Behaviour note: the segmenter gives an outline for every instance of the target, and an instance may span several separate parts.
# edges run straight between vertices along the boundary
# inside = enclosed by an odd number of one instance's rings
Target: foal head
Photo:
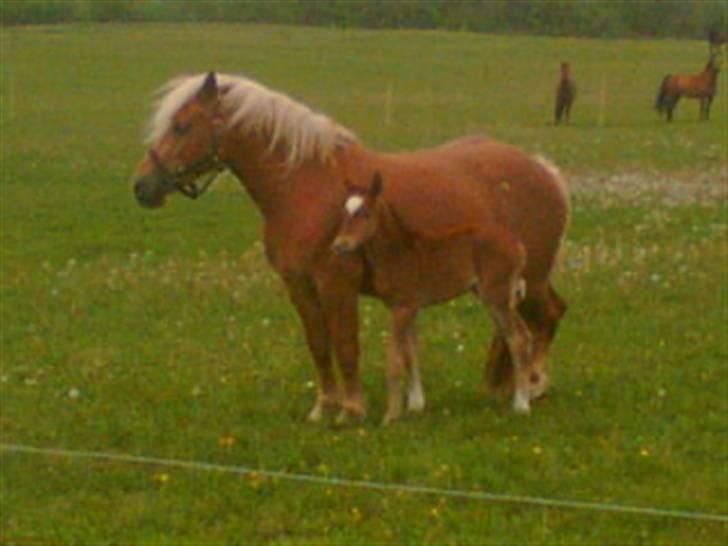
[[[372,238],[378,228],[378,213],[379,198],[382,188],[382,176],[377,172],[373,177],[369,188],[350,186],[344,205],[344,213],[341,225],[332,245],[332,250],[338,254],[353,252]]]

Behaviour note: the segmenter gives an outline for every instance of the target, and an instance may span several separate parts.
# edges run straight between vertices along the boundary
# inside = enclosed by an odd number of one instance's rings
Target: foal
[[[555,114],[555,125],[561,124],[562,118],[568,126],[570,119],[570,111],[576,95],[576,86],[571,76],[569,63],[563,62],[561,64],[560,79],[556,91]]]
[[[382,176],[376,172],[369,188],[351,187],[345,203],[344,219],[331,248],[338,253],[353,252],[361,247],[373,271],[373,280],[376,292],[392,312],[391,334],[388,353],[388,408],[384,420],[384,425],[398,418],[403,410],[402,379],[408,376],[407,406],[410,411],[422,410],[425,404],[416,355],[415,320],[420,308],[452,299],[471,290],[490,308],[495,324],[506,343],[513,361],[515,390],[513,404],[515,411],[527,414],[530,410],[529,401],[542,393],[545,383],[539,371],[528,369],[532,359],[532,334],[516,308],[525,296],[526,285],[523,275],[526,258],[525,246],[507,230],[488,223],[462,225],[444,233],[413,233],[401,222],[400,211],[384,198]]]

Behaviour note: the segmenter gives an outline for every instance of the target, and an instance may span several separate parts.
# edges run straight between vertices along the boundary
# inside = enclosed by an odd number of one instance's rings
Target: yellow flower
[[[169,482],[171,478],[169,474],[161,472],[159,472],[154,474],[152,478],[155,483],[159,486],[163,486]]]
[[[234,437],[230,436],[223,436],[218,439],[218,445],[222,448],[230,448],[234,445],[236,441]]]

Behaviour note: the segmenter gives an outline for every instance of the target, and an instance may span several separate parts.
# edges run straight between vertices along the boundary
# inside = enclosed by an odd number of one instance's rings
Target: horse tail
[[[670,102],[669,97],[667,91],[668,83],[672,75],[668,74],[663,79],[659,89],[658,94],[655,101],[655,109],[661,113],[669,110]]]

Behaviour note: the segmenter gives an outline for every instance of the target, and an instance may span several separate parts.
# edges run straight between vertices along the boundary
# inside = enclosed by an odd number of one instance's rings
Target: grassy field
[[[728,514],[726,323],[726,161],[728,154],[728,84],[722,76],[710,123],[697,122],[697,104],[681,103],[672,126],[658,120],[652,105],[660,78],[668,72],[696,72],[705,64],[704,42],[553,39],[430,32],[382,32],[254,26],[137,26],[2,28],[0,239],[0,443],[174,458],[314,475],[721,514]],[[136,206],[128,180],[143,151],[141,136],[154,89],[177,73],[211,69],[247,74],[325,112],[352,129],[371,147],[389,150],[427,146],[470,132],[484,132],[553,158],[570,177],[574,203],[573,222],[558,286],[571,305],[553,351],[553,391],[526,419],[483,393],[479,383],[490,326],[485,311],[470,298],[426,312],[421,323],[421,355],[428,409],[387,429],[376,426],[384,410],[384,338],[388,316],[376,301],[362,300],[363,369],[371,416],[363,426],[339,429],[306,425],[303,418],[313,399],[313,370],[295,314],[261,254],[259,214],[237,184],[226,178],[198,203],[179,198],[153,214]],[[0,452],[0,544],[724,544],[728,539],[726,523],[509,504],[291,482],[277,478]],[[550,127],[552,97],[561,60],[570,60],[579,89],[571,128]]]

